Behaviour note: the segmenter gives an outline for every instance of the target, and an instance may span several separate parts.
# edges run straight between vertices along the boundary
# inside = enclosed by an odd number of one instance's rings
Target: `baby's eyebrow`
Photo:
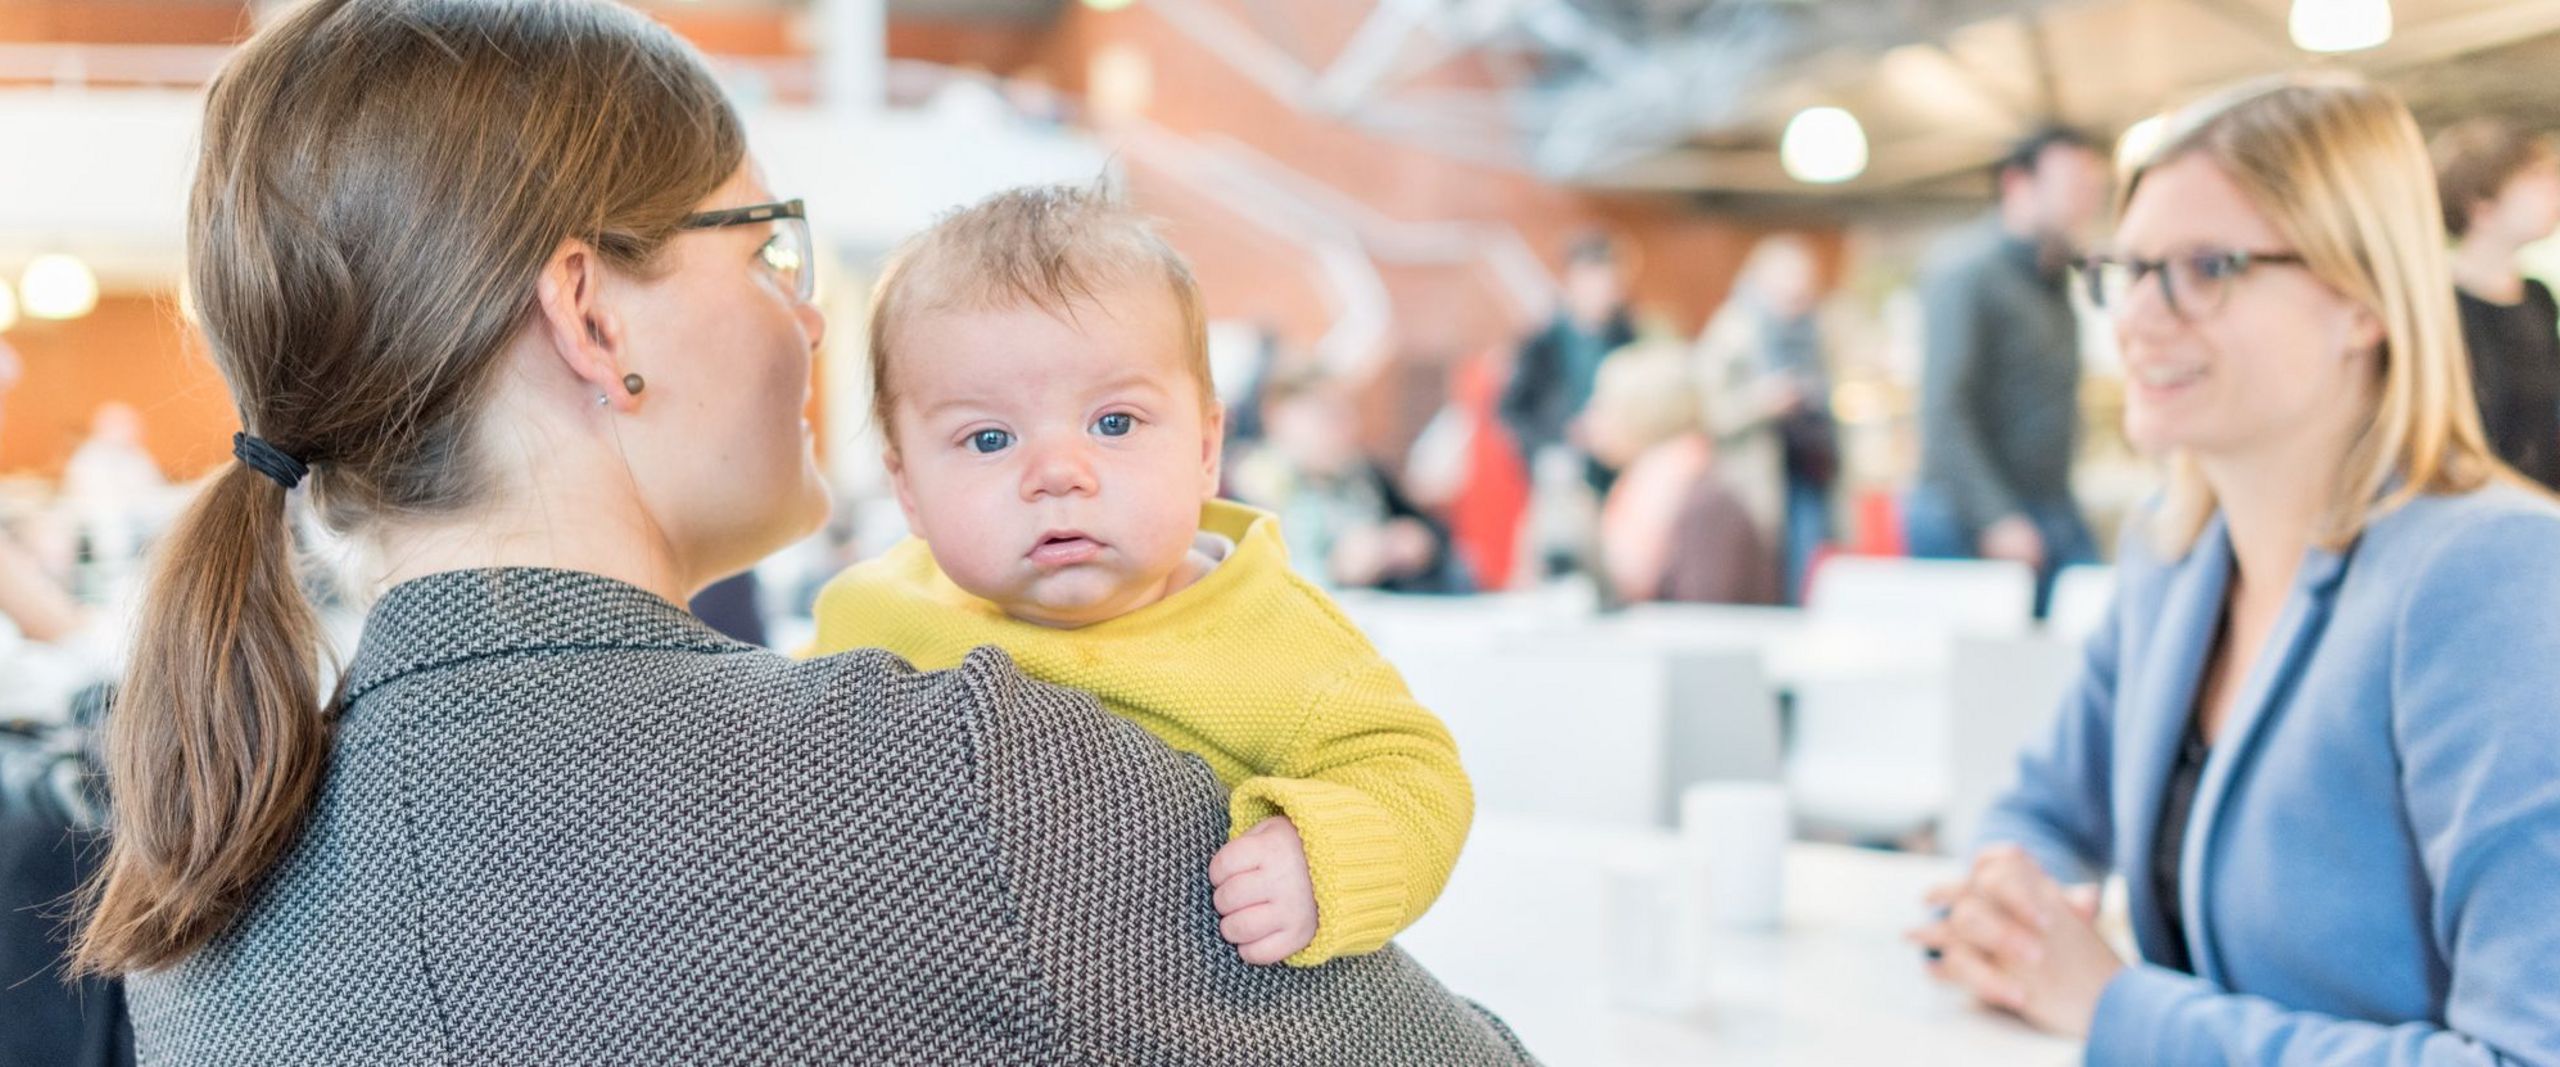
[[[1157,375],[1141,371],[1131,371],[1116,376],[1103,383],[1096,391],[1104,393],[1133,390],[1149,390],[1161,393],[1169,391]]]
[[[963,395],[956,397],[948,398],[922,408],[920,414],[925,417],[935,417],[956,409],[990,409],[996,406],[986,398],[976,395]]]

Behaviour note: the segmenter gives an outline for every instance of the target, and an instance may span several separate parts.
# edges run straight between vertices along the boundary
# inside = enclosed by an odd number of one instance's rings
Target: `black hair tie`
[[[294,489],[309,472],[307,464],[286,454],[260,438],[243,433],[234,433],[233,453],[239,461],[274,481],[287,490]]]

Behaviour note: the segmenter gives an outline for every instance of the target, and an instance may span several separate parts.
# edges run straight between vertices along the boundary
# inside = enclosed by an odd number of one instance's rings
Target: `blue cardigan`
[[[2136,962],[2106,988],[2089,1037],[2089,1064],[2560,1064],[2560,505],[2503,485],[2460,496],[2422,498],[2372,523],[2345,552],[2311,551],[2203,771],[2185,840],[2179,882],[2193,976]],[[2170,765],[2191,712],[2233,568],[2228,536],[2218,516],[2181,560],[2160,560],[2128,536],[2117,600],[2050,735],[2021,758],[2019,782],[1984,821],[1983,842],[2016,842],[2064,882],[2127,872],[2134,931],[2144,959],[2163,959],[2168,932],[2145,872]]]

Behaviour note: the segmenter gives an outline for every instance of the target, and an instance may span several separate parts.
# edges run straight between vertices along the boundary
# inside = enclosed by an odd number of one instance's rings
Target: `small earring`
[[[645,380],[635,372],[624,376],[622,382],[627,392],[635,396],[642,392],[645,387]]]
[[[597,397],[597,403],[599,407],[609,406],[610,400],[608,395],[600,393]]]

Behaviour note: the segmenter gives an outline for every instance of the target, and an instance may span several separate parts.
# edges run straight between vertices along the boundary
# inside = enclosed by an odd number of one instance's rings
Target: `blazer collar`
[[[682,608],[633,585],[587,572],[531,568],[449,571],[404,582],[387,592],[369,612],[356,653],[347,668],[344,702],[349,704],[400,676],[460,662],[529,650],[674,649],[720,652],[752,649],[716,632]]]

